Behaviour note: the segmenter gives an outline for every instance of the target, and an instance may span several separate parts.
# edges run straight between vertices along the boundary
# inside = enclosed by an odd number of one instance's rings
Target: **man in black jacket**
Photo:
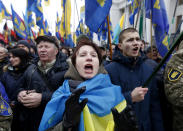
[[[30,65],[26,71],[25,71],[22,83],[19,84],[20,88],[18,92],[17,98],[19,102],[20,112],[18,116],[20,125],[20,130],[27,131],[37,131],[39,126],[40,120],[41,120],[44,109],[47,103],[51,98],[53,92],[63,83],[64,79],[64,75],[68,67],[66,60],[67,57],[59,51],[58,40],[53,36],[39,36],[36,40],[39,59],[35,64]]]

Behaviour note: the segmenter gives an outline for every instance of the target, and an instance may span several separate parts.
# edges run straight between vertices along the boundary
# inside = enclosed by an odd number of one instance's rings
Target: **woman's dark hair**
[[[74,50],[74,52],[71,58],[72,63],[75,67],[76,61],[76,56],[79,49],[83,46],[87,45],[93,47],[97,54],[98,54],[99,64],[103,63],[102,62],[102,57],[101,52],[99,48],[96,44],[89,40],[87,41],[81,41],[79,42]]]
[[[19,57],[21,61],[19,66],[27,65],[29,61],[30,58],[29,57],[28,51],[27,53],[24,49],[18,48],[14,48],[10,50],[9,53],[10,54],[11,54],[16,57]]]

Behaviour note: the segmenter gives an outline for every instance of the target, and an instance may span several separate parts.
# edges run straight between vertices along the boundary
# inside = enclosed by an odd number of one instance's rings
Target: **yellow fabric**
[[[90,112],[87,106],[88,105],[86,105],[83,111],[84,122],[85,130],[86,131],[113,131],[114,129],[114,123],[113,119],[112,112],[109,114],[105,116],[101,117],[98,116],[94,114],[90,114]],[[117,112],[121,112],[126,106],[126,102],[125,100],[123,101],[116,106],[114,107],[119,111]]]
[[[62,4],[61,9],[63,10],[61,22],[61,26],[60,33],[62,37],[66,36],[67,39],[67,36],[71,34],[70,28],[71,14],[71,1],[70,0],[66,0],[65,3],[65,11],[63,5],[63,0],[62,0]],[[64,29],[64,25],[65,23],[65,27]]]
[[[120,27],[122,30],[124,23],[125,14],[123,14],[120,20],[120,24],[119,22],[120,26]]]

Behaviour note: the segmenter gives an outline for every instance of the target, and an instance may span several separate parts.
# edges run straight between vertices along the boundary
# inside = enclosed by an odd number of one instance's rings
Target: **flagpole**
[[[169,51],[167,52],[165,56],[161,61],[159,65],[158,65],[150,76],[145,82],[142,87],[144,87],[148,86],[149,83],[159,70],[165,63],[166,61],[174,50],[181,42],[183,39],[183,32],[181,32],[181,33],[173,44]]]
[[[112,61],[112,48],[111,39],[110,32],[109,19],[109,14],[107,17],[108,32],[108,39],[110,47],[110,57]]]

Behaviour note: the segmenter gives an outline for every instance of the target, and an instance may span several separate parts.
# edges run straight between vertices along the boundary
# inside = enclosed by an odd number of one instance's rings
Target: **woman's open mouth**
[[[85,73],[92,73],[93,71],[93,65],[91,64],[86,64],[84,67]]]

